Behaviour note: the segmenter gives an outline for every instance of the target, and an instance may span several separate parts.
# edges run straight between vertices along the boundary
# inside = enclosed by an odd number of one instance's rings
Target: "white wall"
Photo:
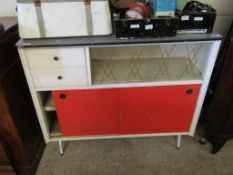
[[[233,19],[233,1],[231,0],[198,0],[201,2],[207,3],[212,5],[217,11],[217,18],[215,23],[214,30],[215,31],[222,32],[220,33],[226,34],[230,26]]]
[[[16,5],[16,0],[0,0],[0,17],[11,16],[16,16],[16,9],[15,11]]]
[[[233,5],[232,0],[198,0],[201,2],[210,4],[216,9],[217,9],[218,14],[221,15],[233,15]]]
[[[214,8],[216,8],[218,15],[215,25],[214,30],[225,34],[227,31],[230,25],[233,18],[233,1],[231,0],[198,0],[202,2],[211,4]],[[16,4],[16,0],[0,0],[0,17],[3,16],[16,16],[16,12],[15,10]]]

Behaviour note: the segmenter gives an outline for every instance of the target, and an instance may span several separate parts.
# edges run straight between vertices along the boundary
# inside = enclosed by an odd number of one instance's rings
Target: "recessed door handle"
[[[190,95],[193,94],[193,89],[188,89],[186,92],[186,94]]]
[[[66,98],[66,94],[60,94],[59,97],[61,100],[65,100]]]

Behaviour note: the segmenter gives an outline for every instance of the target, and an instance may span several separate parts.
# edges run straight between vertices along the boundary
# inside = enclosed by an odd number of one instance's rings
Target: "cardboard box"
[[[174,16],[175,14],[176,4],[176,0],[150,0],[152,5],[152,8],[154,12],[154,16]]]

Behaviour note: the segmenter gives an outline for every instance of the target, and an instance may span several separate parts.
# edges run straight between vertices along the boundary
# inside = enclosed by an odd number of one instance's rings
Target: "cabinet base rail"
[[[60,156],[63,156],[64,154],[64,150],[63,143],[66,141],[59,140],[58,143],[58,147]],[[177,149],[180,149],[181,145],[181,141],[182,135],[178,135],[177,137],[176,146]]]
[[[165,133],[147,134],[136,134],[118,135],[110,135],[88,136],[52,136],[48,141],[47,139],[47,143],[51,142],[66,141],[72,141],[89,140],[97,140],[114,139],[121,139],[138,138],[146,138],[159,137],[176,136],[180,135],[183,136],[189,136],[193,137],[194,135],[194,133],[188,132],[176,132],[174,133]],[[61,133],[59,134],[61,135]]]

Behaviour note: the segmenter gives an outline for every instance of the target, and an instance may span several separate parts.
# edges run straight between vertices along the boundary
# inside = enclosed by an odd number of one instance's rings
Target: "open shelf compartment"
[[[61,137],[62,135],[59,124],[57,117],[55,112],[51,115],[53,115],[50,125],[50,130],[49,128],[50,132],[50,137]]]
[[[195,43],[173,44],[151,45],[127,46],[103,47],[90,48],[91,71],[92,79],[92,84],[96,85],[101,84],[133,83],[148,82],[168,81],[191,80],[202,80],[203,78],[202,72],[203,74],[202,66],[205,62],[206,54],[210,45],[210,44]]]
[[[52,97],[51,93],[47,93],[45,99],[44,106],[44,110],[48,112],[51,111],[56,111],[55,105]]]
[[[39,92],[39,96],[43,103],[44,120],[46,121],[46,124],[48,128],[50,138],[51,137],[60,137],[62,136],[58,120],[58,117],[57,117],[55,105],[50,91],[46,91],[44,92]]]

